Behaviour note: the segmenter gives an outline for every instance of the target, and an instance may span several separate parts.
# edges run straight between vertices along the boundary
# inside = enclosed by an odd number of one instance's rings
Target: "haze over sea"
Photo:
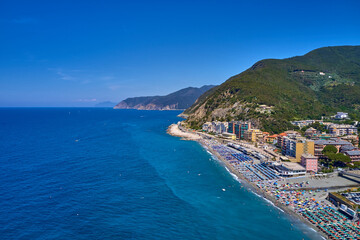
[[[294,223],[285,214],[254,194],[231,176],[224,167],[196,142],[184,141],[166,134],[166,130],[169,125],[180,120],[176,117],[179,111],[153,111],[115,110],[107,108],[1,108],[0,113],[0,239],[287,239],[309,239],[302,231],[313,232],[302,224]]]

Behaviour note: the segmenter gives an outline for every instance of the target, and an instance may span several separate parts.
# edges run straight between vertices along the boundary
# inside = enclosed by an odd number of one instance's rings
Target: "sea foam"
[[[241,183],[241,180],[234,174],[225,166],[225,168],[227,171],[228,172],[229,172],[232,177],[237,181],[240,183]]]

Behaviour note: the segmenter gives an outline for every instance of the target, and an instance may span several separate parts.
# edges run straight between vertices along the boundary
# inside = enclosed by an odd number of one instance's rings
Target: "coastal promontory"
[[[181,110],[189,108],[198,98],[200,96],[206,92],[214,87],[213,85],[206,85],[199,88],[194,87],[190,87],[186,88],[180,90],[169,94],[165,96],[154,96],[138,97],[128,98],[122,101],[115,106],[114,109],[127,109],[150,110]]]

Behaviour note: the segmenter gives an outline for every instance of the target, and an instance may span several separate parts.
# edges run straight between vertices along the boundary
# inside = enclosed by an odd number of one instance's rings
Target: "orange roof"
[[[287,136],[287,133],[281,133],[278,135],[283,136]]]
[[[274,138],[278,137],[278,134],[274,134],[274,135],[269,136],[269,138]]]
[[[263,134],[265,134],[269,135],[269,133],[267,132],[263,132]]]

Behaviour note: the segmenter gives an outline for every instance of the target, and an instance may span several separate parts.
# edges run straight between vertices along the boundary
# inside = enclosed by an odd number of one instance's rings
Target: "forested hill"
[[[261,60],[245,71],[229,79],[222,84],[200,97],[198,101],[184,112],[189,115],[187,121],[192,127],[197,128],[206,121],[217,120],[250,120],[259,128],[272,132],[277,132],[291,128],[289,121],[299,119],[319,119],[323,116],[333,115],[337,111],[349,112],[351,117],[355,119],[360,119],[360,46],[339,46],[337,47],[326,47],[314,50],[305,55],[284,59],[271,59]]]
[[[124,100],[117,104],[114,108],[117,109],[127,109],[150,110],[173,110],[184,109],[188,108],[195,102],[197,98],[210,89],[214,87],[213,85],[206,85],[199,88],[191,87],[185,88],[165,96],[156,96],[140,97],[128,98]]]

